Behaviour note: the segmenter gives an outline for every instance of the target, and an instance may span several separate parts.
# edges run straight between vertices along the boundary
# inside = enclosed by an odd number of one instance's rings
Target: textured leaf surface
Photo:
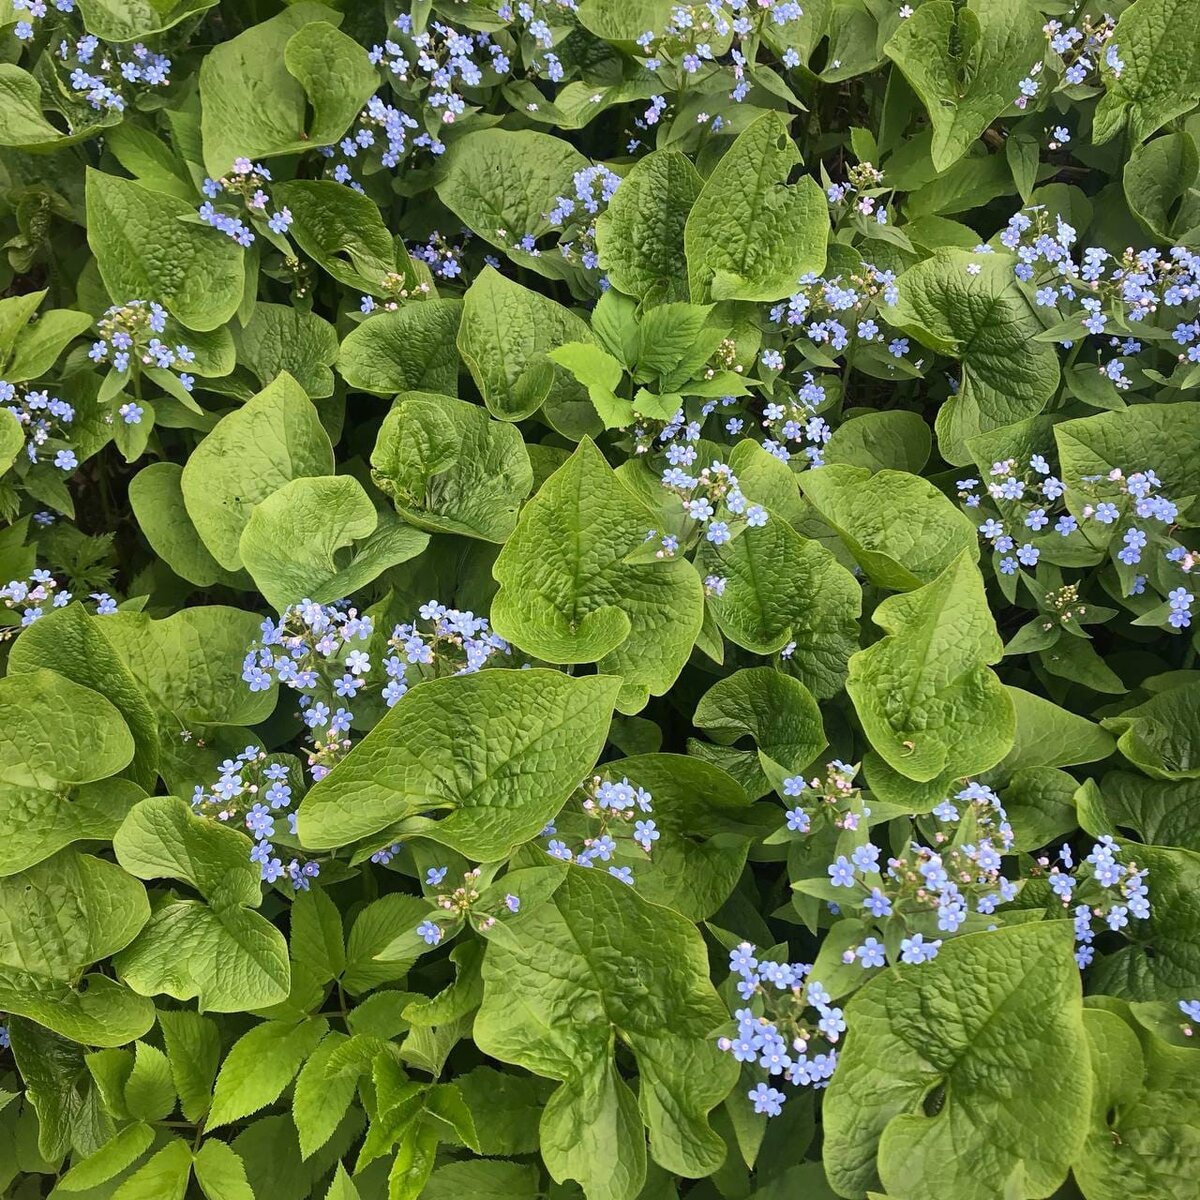
[[[608,675],[574,679],[546,670],[511,671],[490,669],[468,677],[430,681],[410,691],[327,779],[312,788],[301,804],[298,829],[302,843],[315,849],[339,847],[406,818],[443,811],[447,816],[419,823],[422,834],[478,860],[495,861],[535,834],[550,820],[594,763],[603,744],[619,682]]]
[[[1089,1097],[1087,1047],[1069,924],[1032,923],[968,936],[946,943],[935,962],[886,973],[869,982],[846,1007],[847,1041],[824,1107],[826,1142],[823,1162],[838,1195],[863,1196],[880,1178],[888,1195],[915,1200],[984,1200],[996,1196],[996,1185],[1023,1164],[1029,1194],[1049,1194],[1063,1181],[1086,1136]],[[932,1115],[923,1103],[935,1088],[944,1089],[944,1102]],[[1047,1078],[1041,1063],[1052,1060],[1058,1068]]]
[[[876,610],[872,619],[889,635],[851,658],[847,690],[873,747],[894,769],[912,780],[925,781],[947,771],[963,777],[978,773],[1001,760],[1013,744],[1015,725],[1013,703],[988,665],[1000,659],[1002,648],[977,569],[964,551],[936,580],[915,591],[887,598]]]

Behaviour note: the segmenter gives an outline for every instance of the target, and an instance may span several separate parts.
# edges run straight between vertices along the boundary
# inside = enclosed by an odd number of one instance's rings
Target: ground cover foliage
[[[1074,5],[1024,0],[520,0],[330,0],[0,0],[0,1080],[0,1193],[91,1200],[593,1200],[1191,1198],[1200,1172],[1200,696],[1193,581],[1200,548],[1200,2]]]

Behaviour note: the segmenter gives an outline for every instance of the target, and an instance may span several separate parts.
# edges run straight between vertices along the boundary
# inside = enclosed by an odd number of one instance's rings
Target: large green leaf
[[[1120,1002],[1101,997],[1094,1002],[1105,1007],[1085,1007],[1084,1014],[1094,1077],[1089,1136],[1073,1168],[1076,1182],[1088,1200],[1191,1200],[1200,1168],[1200,1082],[1195,1049],[1172,1046],[1138,1023]]]
[[[776,654],[794,642],[794,650],[784,662],[819,698],[835,696],[844,683],[849,658],[858,647],[858,619],[862,602],[861,586],[824,546],[799,534],[774,512],[764,527],[749,527],[721,547],[705,541],[696,558],[702,572],[726,579],[724,594],[710,596],[707,603],[722,633],[735,643],[756,654]]]
[[[259,301],[255,306],[253,318],[236,336],[239,363],[253,372],[264,387],[285,371],[312,397],[318,399],[333,395],[334,377],[331,367],[338,355],[338,338],[334,326],[313,313]]]
[[[1013,702],[987,664],[999,661],[1003,647],[989,609],[981,575],[965,551],[934,581],[914,591],[889,597],[876,609],[872,619],[889,635],[851,657],[846,687],[873,748],[897,771],[912,780],[927,781],[945,772],[958,777],[976,774],[998,763],[1013,745],[1015,726]]]
[[[876,585],[894,590],[910,590],[932,581],[964,550],[973,561],[978,561],[978,538],[974,523],[928,481],[906,472],[883,469],[872,475],[867,468],[831,465],[801,475],[801,485],[806,497],[837,532],[855,559]]]
[[[808,174],[792,185],[786,181],[801,159],[782,114],[768,111],[741,134],[707,179],[687,218],[684,235],[691,300],[776,300],[794,293],[801,275],[820,272],[825,264],[829,222],[827,201],[817,181]]]
[[[244,288],[243,251],[231,240],[210,227],[193,222],[194,204],[123,178],[88,168],[86,173],[87,227],[89,244],[95,254],[103,283],[114,303],[121,304],[134,299],[160,301],[183,326],[200,331],[214,330],[226,324],[237,310]]]
[[[1117,746],[1125,758],[1153,778],[1167,780],[1200,779],[1200,679],[1157,693],[1144,703],[1101,721],[1104,727],[1118,735]]]
[[[711,1033],[726,1017],[710,982],[707,954],[694,925],[669,909],[651,905],[630,888],[599,870],[570,867],[552,899],[496,929],[484,960],[484,999],[474,1025],[476,1043],[488,1055],[564,1082],[547,1103],[541,1119],[541,1153],[553,1177],[579,1179],[590,1198],[632,1200],[640,1191],[645,1169],[640,1124],[646,1123],[653,1158],[673,1173],[695,1178],[714,1172],[724,1159],[725,1146],[708,1124],[706,1114],[725,1097],[738,1076],[735,1064],[717,1050]],[[632,1051],[640,1068],[637,1100],[613,1067],[614,1040],[619,1039]]]
[[[1044,55],[1043,21],[1036,7],[1021,0],[970,0],[966,5],[945,0],[931,0],[899,24],[883,51],[896,63],[924,105],[933,127],[932,162],[936,171],[943,171],[960,158],[997,116],[1009,108],[1019,93],[1019,82]]]
[[[112,111],[97,113],[86,107],[73,108],[67,132],[47,119],[44,114],[45,102],[41,86],[34,76],[13,63],[0,63],[0,146],[19,148],[23,150],[42,151],[69,146],[94,136],[120,121],[120,115]]]
[[[26,629],[10,651],[7,670],[10,676],[46,668],[84,687],[93,689],[117,708],[133,738],[135,752],[124,773],[146,790],[152,790],[156,782],[159,751],[154,713],[146,694],[127,668],[106,634],[104,617],[90,616],[82,604],[73,604],[51,611]],[[96,741],[87,740],[88,779],[99,779],[122,768],[108,765],[104,755],[97,753],[100,744],[119,735],[119,728],[108,715]],[[70,708],[66,696],[55,699],[55,705]],[[35,687],[32,703],[44,693]],[[27,694],[24,701],[30,705],[31,697]]]
[[[24,1016],[71,1039],[99,1046],[118,1046],[145,1033],[154,1022],[153,1005],[101,974],[83,975],[87,968],[127,946],[149,919],[150,909],[144,887],[114,864],[65,849],[28,870],[0,880],[0,1006],[7,1012]]]
[[[1124,771],[1107,773],[1099,785],[1093,780],[1086,783],[1078,798],[1080,825],[1095,836],[1120,830],[1132,830],[1140,841],[1151,844],[1180,847],[1200,853],[1200,827],[1195,820],[1195,813],[1200,810],[1200,780],[1167,782]]]
[[[501,543],[513,532],[519,507],[532,487],[533,473],[521,434],[514,425],[490,419],[486,410],[474,404],[431,393],[408,392],[398,396],[381,427],[371,459],[373,481],[393,499],[402,518],[420,528]]]
[[[254,159],[302,151],[337,141],[379,84],[365,49],[336,28],[342,17],[320,4],[303,2],[291,6],[277,16],[215,46],[204,59],[199,72],[205,169],[214,179],[226,174],[238,156]]]
[[[384,394],[416,390],[457,394],[458,360],[455,344],[463,303],[457,300],[425,300],[406,304],[395,310],[370,317],[350,333],[342,343],[337,362],[338,370],[353,388]]]
[[[188,18],[214,7],[218,0],[78,0],[86,29],[106,41],[126,42],[163,32]]]
[[[640,299],[653,288],[663,287],[671,300],[688,300],[688,289],[680,274],[680,264],[684,259],[685,227],[690,211],[703,189],[703,180],[689,159],[677,150],[659,150],[637,161],[614,195],[606,212],[597,220],[596,241],[601,264],[614,288]]]
[[[1200,4],[1195,0],[1139,0],[1122,11],[1112,38],[1125,65],[1119,78],[1107,77],[1105,91],[1096,108],[1092,134],[1096,142],[1106,142],[1127,126],[1132,143],[1140,142],[1173,118],[1191,109],[1200,97],[1200,60],[1193,42],[1183,33],[1200,27]]]
[[[223,568],[233,571],[242,566],[238,542],[254,507],[292,479],[333,474],[335,466],[331,444],[314,407],[296,381],[284,373],[244,405],[225,416],[189,456],[180,481],[187,510],[209,552]]]
[[[354,594],[386,570],[421,553],[428,543],[428,535],[392,519],[381,520],[363,486],[350,475],[296,478],[254,507],[239,542],[239,556],[265,598],[279,612],[305,598],[325,604]],[[345,562],[340,552],[353,545],[353,557]]]
[[[181,1000],[198,999],[200,1008],[219,1012],[242,1011],[276,1004],[288,995],[290,975],[286,944],[278,929],[253,910],[262,900],[258,867],[249,861],[250,841],[244,834],[193,813],[184,801],[169,796],[146,799],[128,815],[113,842],[117,858],[124,870],[142,879],[169,878],[189,884],[205,901],[171,899],[157,908],[137,939],[118,956],[116,963],[121,979],[142,995],[166,994]]]
[[[589,772],[603,745],[620,681],[604,675],[575,679],[544,669],[516,671],[490,669],[469,676],[430,681],[408,692],[332,772],[309,791],[300,807],[298,831],[304,845],[318,850],[340,847],[403,820],[412,829],[477,860],[496,861],[539,832]],[[446,813],[440,820],[423,817],[423,813]]]
[[[1200,404],[1187,402],[1174,404],[1143,403],[1121,411],[1105,412],[1056,424],[1054,432],[1062,474],[1068,485],[1067,501],[1077,516],[1086,500],[1077,485],[1083,476],[1106,476],[1116,468],[1126,474],[1151,467],[1161,481],[1163,494],[1176,499],[1200,494]]]
[[[932,963],[898,968],[872,979],[846,1006],[847,1040],[824,1105],[824,1164],[834,1189],[844,1197],[862,1197],[880,1178],[888,1195],[901,1200],[992,1200],[1003,1193],[1002,1184],[1023,1166],[1026,1196],[1048,1196],[1062,1183],[1084,1140],[1089,1122],[1089,1063],[1069,922],[1035,922],[952,939]]]
[[[940,452],[950,462],[958,466],[972,461],[966,446],[967,439],[986,431],[1023,420],[1040,412],[1059,386],[1059,364],[1054,346],[1033,340],[1043,327],[1013,276],[1011,259],[1001,254],[983,255],[960,249],[943,249],[907,270],[898,280],[899,298],[888,318],[928,348],[959,359],[962,370],[956,394],[942,404],[935,423]]]
[[[544,133],[495,128],[472,132],[454,142],[445,155],[445,166],[436,183],[437,196],[476,236],[505,251],[515,263],[542,273],[546,268],[537,256],[515,247],[526,234],[539,237],[552,229],[547,216],[556,207],[557,197],[571,195],[573,176],[591,163],[564,140]]]
[[[496,631],[528,652],[551,663],[596,662],[600,671],[621,675],[624,681],[619,705],[623,711],[638,711],[650,696],[664,693],[682,670],[701,627],[704,591],[695,570],[683,559],[633,564],[624,559],[643,542],[652,514],[615,475],[591,439],[584,439],[568,461],[545,482],[524,508],[516,528],[495,563],[493,573],[501,587],[493,603],[492,618]]]
[[[514,421],[528,417],[545,403],[552,409],[561,404],[586,402],[586,390],[564,369],[546,358],[546,352],[568,343],[591,341],[591,333],[587,323],[568,308],[506,277],[488,265],[476,278],[466,293],[456,345],[492,416]]]

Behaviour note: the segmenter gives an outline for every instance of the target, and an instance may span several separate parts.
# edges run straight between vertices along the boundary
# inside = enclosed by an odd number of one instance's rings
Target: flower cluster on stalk
[[[547,839],[546,851],[552,858],[590,868],[598,863],[608,864],[608,873],[626,884],[634,884],[632,868],[611,863],[622,845],[631,850],[636,847],[649,857],[661,834],[652,816],[652,794],[642,787],[633,785],[624,777],[618,782],[597,775],[581,784],[575,794],[579,803],[578,813],[573,812],[567,816],[582,817],[583,832],[578,846],[573,850],[559,834],[558,826],[552,822],[543,829],[541,836]]]

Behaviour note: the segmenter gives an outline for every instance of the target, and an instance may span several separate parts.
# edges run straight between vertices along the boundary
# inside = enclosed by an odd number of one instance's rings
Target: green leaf
[[[470,1160],[461,1162],[448,1162],[436,1168],[421,1194],[422,1200],[460,1200],[468,1195],[473,1200],[536,1200],[540,1193],[538,1169],[530,1164],[483,1160]]]
[[[1059,365],[1055,347],[1033,340],[1043,326],[1013,277],[1011,260],[1003,254],[982,255],[958,249],[943,249],[904,272],[898,280],[899,298],[887,318],[929,348],[960,360],[962,371],[957,392],[940,407],[935,424],[940,452],[954,466],[971,462],[966,440],[983,432],[1020,421],[1040,412],[1059,385]],[[941,0],[935,0],[935,7],[950,7]],[[979,267],[978,273],[969,273],[967,267]]]
[[[107,41],[126,42],[163,32],[190,17],[202,13],[215,5],[218,0],[78,0],[86,30]]]
[[[311,888],[297,895],[290,912],[290,949],[292,960],[304,967],[317,983],[328,982],[341,974],[347,964],[341,915],[337,907],[324,890]]]
[[[1131,1196],[1161,1197],[1165,1200],[1186,1200],[1195,1190],[1196,1171],[1200,1168],[1200,1078],[1195,1069],[1195,1051],[1170,1045],[1130,1019],[1126,1007],[1104,997],[1105,1009],[1086,1008],[1084,1014],[1094,1075],[1091,1130],[1073,1170],[1076,1181],[1088,1200],[1124,1200]]]
[[[116,113],[95,114],[89,109],[75,110],[72,120],[67,121],[68,133],[45,118],[42,89],[35,76],[11,63],[2,63],[0,67],[0,146],[12,147],[33,151],[51,150],[69,146],[94,136],[101,130],[117,123],[122,118]]]
[[[327,1070],[331,1057],[350,1040],[345,1035],[331,1030],[307,1059],[297,1078],[292,1101],[292,1114],[297,1130],[302,1158],[308,1158],[328,1142],[348,1109],[358,1088],[358,1076],[354,1074],[333,1074]]]
[[[1115,747],[1114,739],[1100,726],[1037,695],[1008,685],[1007,691],[1014,705],[1016,728],[1013,746],[1000,765],[999,770],[1013,772],[1028,767],[1062,767],[1098,761],[1108,757]]]
[[[124,1093],[125,1106],[131,1116],[140,1121],[153,1122],[164,1120],[175,1109],[176,1093],[167,1056],[155,1047],[139,1040],[135,1045],[135,1060],[133,1069],[125,1084]]]
[[[312,403],[294,380],[284,373],[239,409],[227,414],[193,451],[184,467],[180,483],[187,510],[208,551],[225,570],[236,570],[242,566],[238,542],[255,506],[295,478],[330,475],[335,471],[331,442]]]
[[[215,1138],[209,1138],[203,1142],[195,1156],[194,1167],[195,1175],[206,1200],[255,1200],[255,1194],[248,1181],[245,1166],[239,1154],[226,1143]]]
[[[125,1179],[112,1195],[112,1200],[184,1200],[192,1168],[192,1152],[188,1145],[179,1138],[172,1138],[132,1175]]]
[[[835,428],[823,452],[826,464],[844,464],[867,468],[873,471],[884,469],[919,473],[928,461],[932,440],[928,425],[919,414],[900,410],[879,412],[863,412]]]
[[[427,546],[429,536],[393,520],[379,521],[379,515],[362,485],[350,475],[294,479],[254,507],[239,540],[239,556],[266,600],[279,612],[306,597],[323,604],[354,594],[391,567],[418,556]],[[347,562],[342,551],[357,543],[353,555]]]
[[[536,835],[590,770],[603,747],[619,682],[608,675],[574,679],[544,668],[521,671],[489,669],[476,674],[425,682],[407,693],[329,775],[310,790],[300,806],[298,829],[302,844],[313,849],[335,848],[404,820],[423,835],[480,861],[495,861],[510,854],[518,844]],[[412,820],[425,812],[446,812],[440,820]]]
[[[1057,424],[1054,430],[1062,474],[1068,485],[1067,500],[1072,511],[1080,516],[1084,500],[1076,485],[1083,475],[1107,475],[1114,470],[1138,470],[1132,463],[1155,463],[1154,470],[1162,482],[1162,494],[1174,497],[1200,495],[1200,404],[1187,402],[1172,404],[1141,403],[1119,412],[1105,412]]]
[[[133,298],[153,299],[163,304],[184,327],[204,332],[226,325],[237,310],[244,288],[243,251],[230,239],[208,227],[183,218],[194,217],[194,205],[176,197],[143,187],[136,182],[88,168],[86,172],[87,227],[89,244],[95,254],[104,285],[117,304]]]
[[[339,1161],[325,1200],[361,1200],[361,1195],[342,1164]]]
[[[227,173],[238,156],[256,159],[302,151],[338,141],[378,85],[378,76],[363,47],[334,27],[342,18],[321,4],[299,3],[211,49],[199,70],[205,170],[215,179]]]
[[[874,611],[873,620],[888,636],[851,657],[846,687],[872,746],[896,771],[913,780],[927,781],[945,772],[964,777],[976,774],[1000,762],[1014,742],[1015,722],[1013,702],[988,665],[1001,659],[1003,647],[991,615],[980,573],[965,551],[934,581],[914,591],[889,597]]]
[[[140,529],[154,551],[176,575],[200,587],[207,587],[219,582],[237,587],[240,577],[225,570],[208,551],[187,511],[182,490],[182,465],[171,462],[155,462],[144,467],[129,482],[129,500]]]
[[[56,1190],[68,1193],[85,1191],[99,1186],[127,1169],[139,1160],[154,1140],[154,1130],[143,1122],[139,1121],[123,1128],[97,1150],[76,1162],[58,1181]]]
[[[638,712],[651,694],[662,695],[680,673],[699,632],[703,613],[703,588],[692,566],[681,559],[637,564],[624,561],[643,541],[652,515],[615,475],[591,440],[587,438],[524,507],[516,528],[495,563],[492,574],[501,585],[492,606],[492,622],[496,632],[537,657],[553,663],[597,662],[598,671],[622,675],[624,682],[618,705],[624,712]]]
[[[281,1022],[268,1022],[255,1026],[240,1038],[229,1051],[217,1077],[212,1106],[205,1121],[206,1129],[211,1130],[257,1112],[277,1099],[324,1036],[328,1023],[322,1018],[315,1018],[298,1025]]]
[[[648,754],[618,760],[612,768],[636,787],[644,787],[653,797],[653,814],[660,836],[649,856],[630,841],[619,840],[615,861],[632,869],[639,893],[652,903],[661,904],[696,922],[710,917],[730,897],[741,875],[751,841],[764,827],[750,807],[750,798],[736,781],[719,768],[694,757],[675,754]],[[557,821],[561,835],[566,826],[566,814]],[[775,813],[770,814],[771,828],[779,822]]]
[[[1117,746],[1126,759],[1153,778],[1167,780],[1200,779],[1200,680],[1157,693],[1144,703],[1115,716],[1103,718],[1101,725],[1118,735]]]
[[[273,185],[273,195],[277,202],[293,211],[293,223],[288,232],[299,248],[338,281],[373,295],[385,295],[385,277],[400,272],[410,288],[416,285],[416,278],[406,253],[397,265],[398,251],[381,217],[379,208],[371,199],[331,180],[291,180]]]
[[[1200,161],[1195,140],[1187,132],[1169,133],[1135,149],[1123,172],[1123,187],[1131,212],[1149,233],[1164,241],[1174,241],[1174,230],[1185,240],[1188,231],[1200,224],[1200,198],[1193,189],[1200,171]]]
[[[521,434],[512,424],[492,420],[485,409],[473,404],[430,393],[405,393],[398,397],[383,423],[371,458],[373,482],[392,498],[402,519],[429,531],[457,534],[497,543],[504,542],[516,526],[518,509],[532,487],[533,473]]]
[[[689,159],[677,150],[658,150],[637,161],[596,223],[596,241],[600,262],[614,288],[640,300],[653,288],[664,287],[670,300],[687,300],[687,288],[678,269],[685,256],[685,226],[692,207],[702,192],[703,180]]]
[[[506,252],[515,263],[541,273],[547,270],[541,259],[515,246],[527,234],[539,237],[551,229],[547,214],[555,207],[558,196],[573,194],[572,177],[591,163],[563,139],[537,132],[487,129],[469,133],[453,142],[445,154],[444,169],[435,185],[438,197],[470,230],[492,245]]]
[[[415,934],[416,927],[430,912],[428,902],[422,898],[403,894],[392,894],[368,904],[357,916],[351,928],[346,950],[346,966],[342,977],[343,987],[353,995],[362,994],[386,982],[403,978],[425,946]],[[393,945],[402,938],[408,946],[408,951],[402,953]]]
[[[1122,11],[1112,38],[1125,65],[1119,78],[1106,73],[1105,90],[1096,108],[1092,134],[1096,143],[1106,142],[1128,125],[1131,143],[1139,143],[1170,120],[1192,108],[1200,96],[1200,62],[1193,45],[1179,35],[1181,31],[1200,26],[1200,4],[1195,0],[1141,0]]]
[[[860,1196],[880,1179],[889,1196],[904,1200],[993,1200],[999,1184],[1023,1164],[1027,1195],[1050,1195],[1063,1181],[1086,1136],[1089,1097],[1087,1048],[1070,924],[1034,922],[948,940],[933,963],[894,969],[871,980],[846,1006],[847,1038],[824,1105],[824,1161],[832,1186],[842,1196]],[[927,1098],[936,1090],[941,1104],[931,1110]],[[1056,1069],[1048,1075],[1042,1064],[1053,1061]]]
[[[725,1097],[737,1075],[736,1065],[717,1050],[711,1032],[728,1018],[709,981],[707,954],[694,925],[670,910],[651,905],[626,886],[601,871],[571,867],[551,900],[494,929],[484,962],[485,999],[475,1021],[475,1040],[485,1054],[564,1082],[547,1103],[541,1120],[542,1156],[554,1179],[577,1178],[590,1196],[629,1200],[638,1194],[644,1172],[640,1123],[648,1127],[651,1154],[666,1170],[695,1179],[716,1170],[725,1155],[724,1144],[707,1123],[706,1114]],[[638,1060],[640,1089],[637,1101],[615,1071],[612,1055],[618,1037]]]
[[[64,1036],[96,1046],[118,1046],[144,1034],[154,1022],[153,1006],[104,976],[94,974],[81,978],[88,967],[120,950],[134,939],[151,914],[144,887],[111,863],[65,849],[28,870],[0,880],[0,1004],[5,1012],[26,1016]]]
[[[966,5],[944,0],[923,3],[911,17],[901,22],[883,50],[897,65],[925,107],[933,127],[932,165],[940,173],[961,157],[997,116],[1012,106],[1022,78],[1045,55],[1040,16],[1034,7],[1002,0],[972,0]]]
[[[352,388],[384,394],[422,390],[457,395],[458,358],[455,343],[463,306],[460,300],[431,300],[407,303],[395,310],[371,316],[351,332],[342,343],[337,361],[338,370]]]
[[[157,909],[137,940],[122,953],[117,963],[120,976],[142,995],[168,994],[183,1001],[198,996],[202,1008],[218,1011],[241,1011],[279,1003],[288,994],[290,974],[284,938],[266,919],[248,909],[261,903],[259,872],[249,860],[250,841],[244,834],[194,815],[187,804],[173,797],[155,797],[142,802],[129,814],[114,840],[114,851],[125,870],[143,879],[173,878],[188,882],[207,902],[171,901]]]
[[[335,327],[315,314],[286,306],[258,302],[249,323],[235,335],[239,363],[249,369],[264,387],[285,371],[314,399],[330,397],[334,391],[334,376],[331,367],[338,355],[338,339]]]
[[[221,1052],[220,1035],[216,1024],[210,1019],[188,1010],[159,1010],[158,1015],[173,1080],[184,1118],[197,1123],[208,1109]]]
[[[774,781],[764,776],[763,767],[785,775],[801,773],[817,756],[827,743],[818,705],[807,688],[793,677],[764,666],[739,670],[714,684],[701,698],[692,721],[721,746],[731,747],[746,735],[755,741],[755,751],[731,749],[718,762],[731,763],[741,759],[741,766],[734,776],[753,780],[756,786],[750,790],[759,796],[767,791]]]
[[[504,276],[488,265],[474,280],[463,298],[462,320],[457,333],[457,348],[489,410],[497,418],[513,421],[525,419],[545,403],[549,408],[585,401],[585,391],[568,372],[547,360],[546,352],[567,343],[588,341],[591,336],[587,323],[566,307]]]
[[[81,603],[50,611],[23,632],[8,656],[8,675],[12,676],[46,668],[100,694],[118,710],[133,737],[134,753],[124,772],[143,788],[152,789],[156,782],[159,753],[154,712],[146,696],[105,633],[105,618],[89,616]],[[120,726],[107,707],[100,708],[101,729],[86,731],[76,748],[82,758],[83,743],[88,747],[86,768],[58,778],[65,783],[97,779],[123,769],[115,765],[115,743],[121,741]],[[40,702],[68,709],[83,696],[56,686],[47,690],[32,681],[24,702],[35,710]],[[72,738],[60,729],[58,736],[69,744]],[[102,750],[106,743],[112,748],[108,754]],[[9,824],[0,816],[0,826]],[[5,692],[0,682],[0,696]]]
[[[788,177],[801,160],[782,114],[767,112],[743,131],[712,172],[686,219],[684,238],[691,299],[772,301],[793,294],[801,274],[821,272],[825,264],[829,222],[827,201],[815,178],[805,175],[795,184],[787,184]]]
[[[854,557],[876,586],[906,592],[930,582],[964,551],[972,561],[978,561],[978,538],[974,523],[928,481],[909,473],[884,469],[872,474],[865,468],[832,465],[803,473],[800,480],[805,496],[835,530]]]
[[[784,669],[795,675],[820,698],[829,698],[841,690],[850,657],[859,644],[858,618],[862,603],[861,586],[824,546],[799,534],[773,511],[765,526],[748,527],[721,547],[702,541],[696,564],[705,575],[713,574],[726,578],[724,594],[710,596],[706,602],[723,635],[754,654],[776,654],[794,641],[794,652],[784,661]]]
[[[28,325],[19,333],[10,360],[3,366],[3,377],[10,382],[33,380],[50,371],[55,362],[74,338],[91,328],[93,321],[90,314],[67,309],[53,309],[41,314],[37,321]]]
[[[1123,771],[1105,774],[1101,785],[1089,780],[1080,796],[1080,825],[1095,836],[1121,829],[1134,831],[1141,842],[1176,847],[1200,852],[1200,830],[1193,816],[1200,806],[1200,780],[1188,780],[1170,783]]]
[[[0,475],[6,472],[26,444],[23,427],[17,417],[9,409],[3,409],[4,416],[0,416]]]

